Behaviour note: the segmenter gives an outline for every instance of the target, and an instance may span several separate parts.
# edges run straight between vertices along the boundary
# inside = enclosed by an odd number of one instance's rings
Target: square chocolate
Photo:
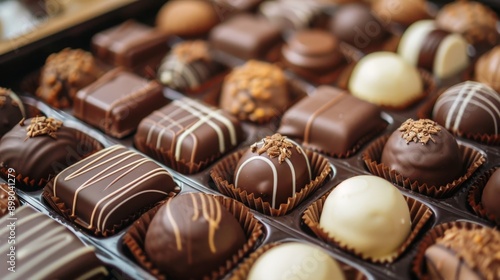
[[[92,49],[98,58],[115,66],[120,66],[129,69],[134,69],[148,61],[154,58],[160,59],[165,55],[168,50],[168,45],[167,43],[168,35],[156,30],[154,28],[132,20],[129,20],[119,25],[95,34],[92,39]]]
[[[130,134],[135,131],[141,119],[145,117],[153,111],[165,105],[168,101],[163,95],[163,90],[161,85],[155,81],[149,81],[134,74],[125,71],[117,67],[103,76],[95,82],[79,91],[75,98],[73,108],[73,115],[89,124],[94,126],[111,136],[118,138],[122,138]]]
[[[100,151],[72,165],[61,172],[44,188],[44,197],[54,209],[70,220],[99,236],[109,236],[130,223],[141,214],[150,208],[156,203],[169,197],[171,193],[176,192],[178,187],[169,172],[147,157],[121,145],[114,145]]]
[[[321,86],[311,95],[301,100],[284,113],[278,132],[289,137],[296,139],[300,139],[305,147],[325,153],[331,156],[345,157],[356,151],[360,145],[373,137],[387,126],[387,122],[381,117],[381,109],[377,106],[359,99],[339,89],[328,86]]]
[[[281,32],[278,26],[264,18],[257,17],[247,14],[242,14],[236,16],[217,26],[210,32],[210,41],[214,49],[221,51],[241,59],[260,59],[264,58],[272,48],[281,42]]]
[[[197,172],[220,157],[228,151],[236,147],[244,138],[243,130],[238,120],[227,112],[188,98],[184,98],[172,102],[159,110],[155,111],[141,122],[134,139],[135,146],[141,151],[162,162],[180,172],[189,174]]]
[[[85,245],[70,231],[64,226],[42,213],[37,211],[27,204],[18,208],[10,214],[0,220],[0,232],[3,245],[0,249],[3,259],[1,269],[3,279],[106,279],[108,274],[107,270],[96,256],[94,247]]]

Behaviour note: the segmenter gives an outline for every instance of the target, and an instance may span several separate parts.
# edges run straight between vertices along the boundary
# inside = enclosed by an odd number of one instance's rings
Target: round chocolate
[[[89,85],[95,81],[101,76],[102,72],[91,53],[80,49],[71,49],[67,48],[57,53],[51,54],[46,60],[45,64],[41,70],[39,86],[36,91],[36,96],[40,98],[52,106],[58,108],[67,108],[71,106],[76,95],[79,90]]]
[[[217,269],[221,266],[225,266],[226,262],[243,247],[246,242],[246,237],[242,227],[232,214],[217,201],[213,196],[202,193],[186,193],[173,198],[160,208],[148,227],[145,239],[145,252],[161,273],[167,275],[168,279],[201,279]]]
[[[384,147],[382,153],[381,162],[391,169],[396,171],[406,178],[417,181],[421,184],[425,183],[431,186],[442,186],[452,182],[460,176],[462,171],[462,166],[461,153],[456,139],[445,129],[432,120],[426,119],[422,119],[418,120],[408,119],[397,130],[392,133]]]
[[[403,25],[408,26],[417,21],[424,19],[431,18],[427,10],[427,5],[425,0],[375,0],[372,4],[373,11],[382,22],[387,23],[395,23]]]
[[[500,250],[500,233],[496,229],[486,228],[487,227],[472,229],[453,227],[444,232],[444,236],[437,239],[435,244],[428,247],[425,252],[425,262],[430,279],[445,279],[468,280],[493,279],[497,279],[500,274],[500,264],[498,260],[498,253]]]
[[[434,20],[421,20],[411,25],[404,33],[398,45],[398,54],[411,64],[427,70],[433,73],[437,78],[442,79],[451,77],[468,67],[469,63],[468,48],[468,42],[459,34],[450,32],[437,28]]]
[[[254,60],[250,60],[243,65],[233,69],[231,73],[226,76],[222,89],[219,107],[231,113],[241,120],[262,123],[270,121],[271,119],[280,115],[286,109],[290,102],[286,78],[282,70],[275,65]]]
[[[8,89],[0,87],[0,137],[1,137],[19,123],[22,119],[26,117],[25,107],[20,99],[15,93]]]
[[[374,259],[381,259],[392,256],[406,240],[411,230],[411,219],[408,206],[405,199],[399,190],[387,180],[373,175],[358,175],[345,180],[335,187],[326,199],[320,218],[320,226],[332,237],[341,243],[353,249],[364,256]]]
[[[445,30],[462,34],[466,38],[468,42],[476,45],[483,44],[493,46],[497,44],[499,37],[497,30],[497,25],[498,17],[494,11],[482,3],[475,1],[455,1],[442,7],[436,17],[436,21],[438,26]]]
[[[288,242],[276,246],[264,252],[255,262],[252,266],[248,274],[247,280],[278,279],[291,279],[314,280],[327,280],[332,279],[341,280],[346,279],[338,263],[324,251],[316,246],[305,243],[293,242]]]
[[[282,54],[285,61],[292,69],[296,68],[320,74],[324,74],[324,71],[331,70],[342,61],[342,55],[339,50],[339,44],[336,38],[329,32],[318,30],[301,30],[303,31],[298,31],[288,39],[287,44],[282,49]]]
[[[335,12],[330,21],[330,30],[341,40],[359,49],[363,49],[377,44],[389,35],[383,24],[372,14],[369,6],[362,4],[355,3],[339,6],[337,11]]]
[[[467,81],[453,86],[446,90],[437,100],[433,108],[432,117],[435,121],[453,133],[460,136],[470,134],[481,134],[496,135],[500,134],[500,94],[489,87],[481,83],[471,81]]]
[[[254,194],[255,198],[262,198],[263,202],[268,202],[272,208],[278,209],[280,204],[287,203],[288,198],[292,197],[310,182],[312,179],[311,169],[308,157],[302,148],[296,143],[279,134],[274,134],[273,136],[269,136],[254,144],[241,157],[234,171],[234,186],[250,194]]]
[[[80,160],[87,155],[96,149],[87,141],[83,141],[82,133],[72,128],[63,125],[61,121],[52,118],[40,117],[36,117],[25,121],[17,125],[0,139],[0,167],[5,169],[5,173],[1,174],[4,178],[8,178],[8,169],[12,168],[17,176],[22,175],[23,181],[18,179],[17,183],[32,187],[43,187],[45,182],[67,167]]]
[[[500,46],[497,46],[481,56],[476,63],[475,66],[474,76],[476,81],[483,83],[492,87],[495,91],[500,92]]]
[[[352,73],[349,79],[348,88],[352,95],[358,98],[372,103],[377,105],[398,108],[403,108],[408,106],[423,96],[424,92],[422,79],[417,69],[397,54],[389,52],[374,52],[364,57],[356,64]]]
[[[156,19],[156,25],[157,29],[165,33],[172,35],[191,37],[200,36],[206,34],[216,25],[220,22],[216,9],[215,8],[217,7],[208,1],[188,0],[181,1],[170,1],[164,4],[158,12]]]
[[[500,202],[499,204],[500,198],[500,168],[496,168],[498,169],[491,175],[486,184],[484,188],[482,193],[481,202],[485,210],[489,215],[493,215],[497,224],[500,224]]]
[[[208,80],[214,75],[221,70],[221,66],[213,60],[209,52],[209,47],[207,42],[200,40],[196,40],[194,41],[184,41],[174,46],[171,51],[162,61],[157,72],[158,80],[164,85],[174,89],[183,91],[184,90],[195,89]]]

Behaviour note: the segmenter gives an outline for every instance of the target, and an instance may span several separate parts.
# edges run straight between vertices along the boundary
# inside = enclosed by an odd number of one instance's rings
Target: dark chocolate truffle
[[[20,203],[17,195],[15,191],[15,181],[12,177],[8,179],[9,184],[1,183],[0,184],[0,217],[2,217],[8,214],[8,212],[10,216],[13,216],[15,209],[19,207]]]
[[[269,51],[281,41],[281,32],[278,26],[269,21],[264,18],[260,18],[249,14],[242,14],[233,17],[213,29],[210,34],[210,43],[213,48],[241,59],[260,59],[265,58]]]
[[[9,89],[3,88],[0,87],[0,138],[9,131],[22,120],[22,119],[26,117],[26,112],[23,104],[21,100],[14,92]]]
[[[453,86],[446,90],[437,100],[433,108],[432,117],[435,121],[453,133],[460,136],[468,134],[481,134],[496,135],[500,134],[500,94],[489,87],[481,83],[471,81],[467,81]]]
[[[395,131],[392,134],[385,145],[382,153],[381,162],[390,168],[405,177],[417,181],[421,184],[425,183],[430,186],[442,186],[452,182],[459,177],[462,171],[462,165],[461,154],[456,139],[445,129],[432,120],[424,119],[416,120],[408,119]]]
[[[426,249],[425,253],[426,265],[430,279],[442,279],[473,280],[487,279],[491,280],[498,279],[500,272],[500,262],[498,256],[500,249],[500,234],[497,230],[488,228],[468,229],[454,227],[444,232],[444,236],[436,240],[435,244]]]
[[[209,47],[207,41],[197,40],[195,41],[185,41],[175,45],[169,54],[163,59],[157,72],[157,78],[162,84],[171,88],[182,91],[195,89],[222,70],[222,66],[213,60],[212,56],[209,51]]]
[[[321,75],[331,71],[342,62],[343,58],[337,38],[327,31],[317,30],[302,30],[295,33],[287,40],[287,44],[282,47],[282,55],[285,62],[292,70],[304,71],[313,75]]]
[[[107,73],[95,82],[79,91],[74,100],[73,112],[74,116],[93,126],[98,128],[107,134],[117,138],[122,138],[130,134],[135,131],[141,119],[145,117],[153,111],[165,105],[168,101],[163,95],[163,91],[161,85],[156,81],[149,81],[132,73],[127,72],[120,68],[117,68]]]
[[[2,279],[18,280],[33,279],[107,279],[108,271],[97,257],[93,246],[86,246],[67,228],[43,213],[37,211],[30,206],[24,205],[16,210],[13,217],[5,217],[0,220],[0,233],[5,244],[0,248],[0,252],[4,260],[2,275]],[[7,244],[8,236],[14,236],[14,243]],[[13,262],[9,261],[13,255]]]
[[[481,3],[476,1],[456,1],[446,5],[440,9],[436,17],[436,21],[438,26],[445,30],[462,34],[466,38],[469,43],[476,45],[484,45],[493,46],[497,44],[499,37],[497,30],[497,25],[498,17],[492,9]]]
[[[497,46],[481,56],[476,63],[474,69],[474,78],[479,82],[483,83],[492,87],[495,91],[500,92],[500,46]]]
[[[42,117],[37,117],[27,120],[17,125],[0,139],[0,159],[1,175],[6,181],[9,177],[8,169],[12,168],[17,178],[17,183],[30,187],[38,188],[43,187],[45,183],[66,167],[80,160],[100,147],[94,140],[75,129],[65,126],[63,122],[52,118]]]
[[[167,198],[170,192],[175,192],[177,187],[170,173],[153,161],[140,154],[121,145],[114,145],[100,151],[68,167],[58,174],[45,188],[45,192],[50,195],[50,199],[57,198],[57,211],[66,212],[63,208],[68,209],[65,215],[82,227],[93,232],[97,235],[108,236],[133,221],[133,217],[137,216],[157,202]],[[61,209],[61,204],[65,205]]]
[[[173,198],[160,208],[152,220],[148,228],[145,239],[145,251],[150,259],[162,273],[173,279],[199,279],[222,266],[240,249],[244,246],[246,239],[245,233],[236,218],[212,196],[201,193],[186,193]]]
[[[224,154],[238,145],[244,138],[242,127],[237,119],[225,111],[211,107],[200,102],[187,98],[171,101],[173,102],[154,112],[142,120],[134,139],[135,146],[141,151],[183,173],[195,173]]]
[[[232,72],[225,78],[220,99],[220,107],[234,115],[239,119],[259,123],[268,122],[273,118],[281,115],[290,102],[286,78],[282,70],[275,65],[259,61],[251,60],[241,66],[234,68]]]
[[[388,33],[383,25],[372,13],[369,6],[362,4],[355,3],[355,4],[340,5],[332,16],[330,23],[330,29],[339,39],[359,49],[364,49],[380,43],[384,39],[388,36]]]
[[[296,143],[279,134],[275,134],[272,136],[268,136],[259,142],[253,144],[241,157],[234,171],[234,186],[249,194],[253,193],[256,198],[260,197],[264,202],[268,202],[272,208],[278,209],[281,204],[287,203],[288,198],[292,197],[310,182],[312,179],[311,169],[308,157],[301,147]]]
[[[320,86],[313,94],[304,98],[290,108],[283,116],[278,132],[279,133],[294,139],[300,139],[304,147],[309,148],[332,155],[340,156],[358,148],[360,144],[384,129],[388,125],[381,117],[381,109],[377,106],[368,102],[359,99],[341,90],[328,86]]]
[[[113,65],[123,67],[129,69],[136,69],[137,67],[146,65],[151,62],[151,67],[156,67],[157,65],[150,61],[156,59],[158,63],[168,50],[167,40],[168,36],[151,27],[132,20],[128,20],[122,24],[100,32],[96,34],[92,37],[92,47],[94,52],[98,58]]]
[[[51,54],[47,59],[44,66],[41,70],[39,87],[36,91],[36,96],[40,98],[52,106],[58,108],[66,108],[71,106],[78,90],[92,83],[102,74],[102,70],[97,66],[96,62],[91,53],[78,49],[71,49],[67,48],[58,53]]]
[[[500,168],[498,168],[490,177],[487,182],[483,190],[481,201],[482,205],[484,208],[487,214],[491,215],[494,217],[497,224],[500,224],[500,205],[499,201],[500,195]]]

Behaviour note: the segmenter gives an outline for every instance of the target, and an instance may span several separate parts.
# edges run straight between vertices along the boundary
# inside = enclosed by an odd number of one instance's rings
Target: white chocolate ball
[[[321,249],[313,245],[295,242],[284,243],[270,249],[260,256],[253,265],[246,280],[257,280],[266,279],[273,280],[290,279],[313,280],[327,280],[332,279],[341,280],[345,279],[344,275],[338,263],[334,259]]]
[[[390,256],[395,253],[408,237],[411,230],[411,220],[408,206],[405,199],[398,189],[387,180],[373,175],[360,175],[344,180],[327,197],[320,219],[320,226],[333,238],[363,254],[363,256],[375,259],[382,259]]]
[[[372,103],[377,105],[401,108],[408,106],[423,95],[424,89],[422,78],[416,68],[396,54],[389,52],[375,52],[365,56],[358,62],[354,68],[348,83],[348,88],[352,95],[358,98]]]

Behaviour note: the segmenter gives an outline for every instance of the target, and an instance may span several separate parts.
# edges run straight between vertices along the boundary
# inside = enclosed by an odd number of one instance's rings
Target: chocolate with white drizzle
[[[198,171],[195,165],[212,162],[230,150],[236,147],[243,139],[243,131],[239,121],[228,113],[189,98],[185,98],[175,101],[154,112],[141,121],[134,139],[135,146],[141,151],[159,160],[175,169],[179,163],[190,166],[188,173],[193,173]]]
[[[11,251],[11,246],[15,248],[16,263],[15,272],[8,272],[9,262],[2,264],[2,279],[6,280],[23,279],[102,279],[109,273],[96,256],[94,247],[85,245],[72,233],[62,225],[40,212],[35,211],[31,206],[25,205],[16,210],[13,216],[6,216],[0,220],[0,235],[4,237],[0,251],[3,256],[7,256]],[[6,239],[14,222],[15,226],[15,243],[8,244]],[[9,258],[3,257],[4,261]]]
[[[268,202],[275,209],[279,208],[280,204],[287,203],[288,198],[292,197],[310,182],[312,178],[311,169],[308,157],[302,148],[295,142],[277,133],[271,136],[268,136],[259,142],[253,144],[248,151],[243,154],[239,161],[234,173],[234,185],[249,194],[253,193],[257,199],[259,196],[264,202]]]
[[[145,239],[145,251],[150,259],[162,273],[167,275],[169,279],[201,279],[212,271],[217,270],[219,266],[224,265],[239,249],[243,248],[246,241],[245,232],[234,216],[213,197],[202,193],[186,193],[173,198],[160,208],[149,225]]]
[[[57,175],[53,181],[46,186],[45,191],[49,193],[51,197],[57,197],[69,211],[68,215],[77,224],[88,230],[92,231],[97,235],[107,236],[113,234],[115,230],[125,226],[124,221],[150,207],[155,203],[168,197],[169,193],[176,191],[177,187],[168,171],[146,157],[121,145],[114,145],[96,153],[67,168]]]

